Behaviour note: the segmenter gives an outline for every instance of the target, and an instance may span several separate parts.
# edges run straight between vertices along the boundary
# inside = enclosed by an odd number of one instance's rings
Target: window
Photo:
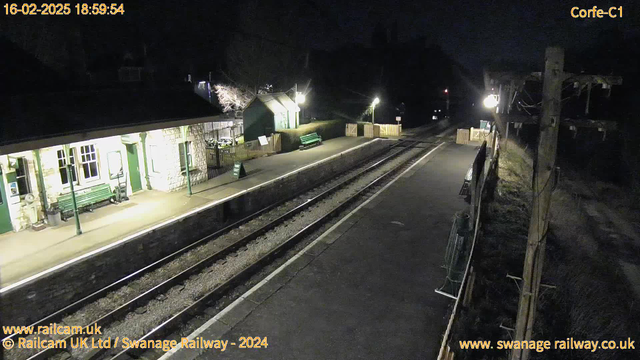
[[[186,171],[185,160],[185,144],[186,144],[187,155],[188,159],[189,167],[190,170],[193,166],[192,162],[191,149],[191,144],[190,142],[187,142],[178,144],[179,149],[180,165],[181,171]]]
[[[63,150],[58,150],[57,153],[58,162],[61,181],[64,186],[69,184],[68,174],[66,166],[67,165],[65,151]],[[75,158],[75,153],[74,148],[70,148],[69,159],[71,165],[71,172],[72,178],[74,183],[77,183],[77,174]]]
[[[110,179],[117,179],[119,172],[123,169],[121,152],[119,151],[108,152],[107,156],[109,175]]]
[[[25,195],[31,193],[31,189],[29,180],[28,161],[23,157],[19,157],[21,158],[17,158],[16,176],[16,180],[18,187],[18,191],[20,195]]]
[[[81,146],[81,159],[84,178],[88,180],[95,179],[99,177],[97,156],[94,144],[90,145]]]

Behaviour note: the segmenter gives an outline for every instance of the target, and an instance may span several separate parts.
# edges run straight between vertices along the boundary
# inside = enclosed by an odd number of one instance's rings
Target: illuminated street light
[[[449,94],[448,89],[447,87],[444,91],[444,92],[446,95],[446,112],[447,110],[446,116],[449,117],[449,105],[450,103],[449,98]]]
[[[375,119],[375,107],[378,103],[379,105],[380,100],[377,96],[373,101],[371,107],[372,105],[372,124],[375,124],[374,117]]]
[[[296,95],[295,100],[296,104],[303,104],[305,102],[306,98],[306,96],[302,93],[298,92]]]
[[[483,104],[486,108],[495,108],[498,104],[498,99],[497,95],[491,94],[484,99]]]

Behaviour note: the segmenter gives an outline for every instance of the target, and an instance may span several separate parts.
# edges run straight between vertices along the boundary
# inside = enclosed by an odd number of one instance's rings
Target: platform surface
[[[205,352],[183,349],[164,355],[174,360],[203,359],[432,359],[437,358],[441,337],[447,325],[447,308],[453,301],[434,292],[444,281],[445,271],[442,267],[447,240],[454,214],[468,206],[458,194],[465,175],[477,152],[477,147],[448,143],[443,145],[372,200],[319,238],[280,272],[252,289],[221,315],[216,316],[192,335],[196,338],[230,340],[226,351],[212,350]],[[241,336],[268,337],[267,349],[238,349]]]
[[[186,213],[194,209],[225,198],[272,180],[305,166],[356,147],[372,140],[359,137],[342,137],[324,141],[322,145],[304,150],[264,157],[243,162],[248,176],[239,180],[234,178],[230,171],[193,187],[193,195],[188,197],[186,189],[170,193],[155,191],[141,191],[130,196],[130,201],[104,206],[92,212],[81,213],[80,218],[83,235],[76,235],[75,222],[73,217],[61,225],[39,231],[27,230],[15,233],[12,232],[0,235],[0,287],[4,288],[36,274],[113,243],[138,232]]]

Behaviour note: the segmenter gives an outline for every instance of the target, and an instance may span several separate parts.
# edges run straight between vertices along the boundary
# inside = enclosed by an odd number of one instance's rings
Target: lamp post
[[[300,113],[302,110],[303,109],[299,106],[304,103],[306,99],[305,95],[299,92],[297,92],[295,97],[295,101],[298,106],[299,110],[297,114],[296,129],[300,124],[299,125],[300,120]]]
[[[372,125],[376,124],[375,123],[375,108],[377,104],[379,104],[380,101],[378,97],[376,97],[373,101],[371,107],[372,105]]]
[[[446,95],[446,105],[447,117],[449,117],[450,116],[449,111],[449,103],[450,105],[449,98],[449,92],[447,87],[444,91],[444,92]]]
[[[70,162],[70,152],[71,150],[69,145],[65,144],[63,147],[65,152],[65,156],[67,177],[70,187],[72,202],[74,213],[76,228],[76,234],[81,235],[82,233],[79,216],[79,214],[74,186],[74,180],[73,176],[74,172],[74,167],[75,165]],[[74,158],[74,162],[75,164],[75,156]]]
[[[184,155],[185,167],[187,182],[188,195],[191,196],[192,194],[192,190],[191,185],[189,157],[188,148],[187,137],[189,126],[190,125],[182,125],[184,126],[180,126],[181,134],[182,132],[183,143]]]
[[[306,97],[302,92],[298,92],[298,89],[297,82],[294,87],[294,100],[299,109],[299,110],[296,114],[296,120],[295,127],[297,128],[300,124],[299,125],[300,119],[300,111],[302,110],[300,106],[299,105],[304,103],[306,99]]]

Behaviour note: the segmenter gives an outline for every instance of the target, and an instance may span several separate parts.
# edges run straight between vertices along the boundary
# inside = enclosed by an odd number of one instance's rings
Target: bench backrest
[[[320,139],[320,136],[316,133],[315,132],[313,133],[301,136],[300,137],[302,143],[308,142],[315,141]]]
[[[105,183],[80,190],[75,190],[77,206],[80,207],[92,204],[109,199],[113,196],[110,185]],[[72,208],[72,197],[70,192],[59,196],[58,199],[58,207],[62,210]]]

